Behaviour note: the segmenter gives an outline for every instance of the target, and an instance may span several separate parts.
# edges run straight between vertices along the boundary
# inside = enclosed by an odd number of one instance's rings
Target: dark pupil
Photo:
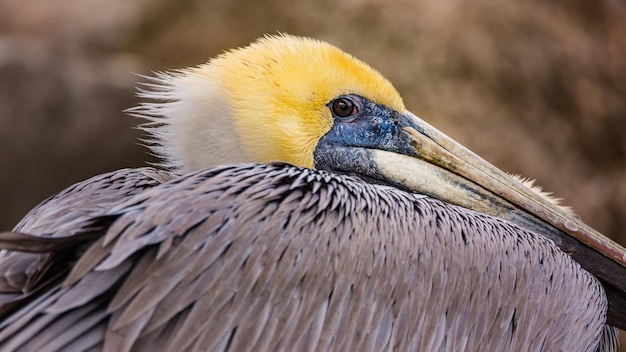
[[[342,117],[347,117],[351,115],[353,108],[353,104],[350,100],[344,99],[338,99],[333,102],[332,108],[333,106],[333,111],[337,116]]]

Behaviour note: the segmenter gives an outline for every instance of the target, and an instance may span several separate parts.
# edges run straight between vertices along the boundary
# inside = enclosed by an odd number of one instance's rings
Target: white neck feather
[[[221,164],[247,162],[253,161],[243,151],[232,121],[228,95],[224,91],[217,78],[198,67],[172,72],[156,73],[156,77],[146,77],[149,81],[138,88],[138,97],[148,100],[135,107],[127,110],[128,114],[148,120],[139,128],[149,133],[149,137],[142,140],[154,154],[164,161],[159,165],[178,173],[185,173]]]

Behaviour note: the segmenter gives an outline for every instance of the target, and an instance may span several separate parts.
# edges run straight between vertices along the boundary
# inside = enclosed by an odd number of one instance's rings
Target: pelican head
[[[149,100],[130,112],[148,120],[144,127],[152,136],[147,142],[155,153],[163,158],[165,166],[182,173],[225,163],[282,161],[304,167],[355,175],[367,180],[391,185],[430,196],[489,215],[500,217],[551,238],[597,276],[625,292],[626,283],[619,279],[626,267],[623,248],[595,231],[539,193],[493,166],[406,110],[400,95],[387,79],[363,62],[327,43],[311,39],[284,35],[264,37],[246,47],[228,51],[200,66],[156,75],[139,91],[139,96]],[[600,268],[584,264],[591,257],[605,261]]]
[[[140,110],[134,110],[153,123],[147,127],[154,139],[150,144],[154,152],[162,157],[168,167],[184,173],[223,163],[281,161],[308,168],[314,168],[314,151],[328,132],[340,123],[350,126],[349,121],[360,123],[372,112],[366,111],[372,103],[390,112],[406,113],[401,97],[388,80],[364,63],[329,44],[311,39],[283,35],[264,37],[246,47],[226,52],[203,65],[170,73],[160,73],[148,90],[141,91],[139,96],[161,102],[156,104],[144,104]],[[341,108],[353,110],[342,113]],[[337,114],[350,114],[343,117]]]

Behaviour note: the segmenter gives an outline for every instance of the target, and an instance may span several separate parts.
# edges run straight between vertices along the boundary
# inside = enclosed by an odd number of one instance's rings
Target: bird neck
[[[206,74],[196,68],[167,73],[160,73],[155,77],[147,77],[151,82],[139,90],[138,96],[147,100],[139,106],[128,110],[129,114],[148,120],[140,127],[150,135],[144,141],[154,154],[162,159],[162,166],[180,174],[222,164],[249,162],[255,161],[243,149],[232,120],[229,98],[215,76]]]

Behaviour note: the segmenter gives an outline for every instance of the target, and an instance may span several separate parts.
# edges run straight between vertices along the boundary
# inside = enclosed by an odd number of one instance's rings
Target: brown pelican
[[[247,47],[229,51],[198,67],[157,74],[138,93],[148,101],[129,112],[149,120],[144,127],[152,136],[146,143],[164,160],[164,168],[125,169],[98,176],[75,185],[38,205],[10,232],[0,233],[0,273],[0,349],[31,351],[84,350],[249,351],[276,350],[401,351],[609,351],[617,349],[615,326],[625,328],[626,257],[624,249],[593,230],[536,190],[497,169],[407,111],[398,93],[386,79],[362,62],[328,44],[310,39],[283,35],[265,37]]]

